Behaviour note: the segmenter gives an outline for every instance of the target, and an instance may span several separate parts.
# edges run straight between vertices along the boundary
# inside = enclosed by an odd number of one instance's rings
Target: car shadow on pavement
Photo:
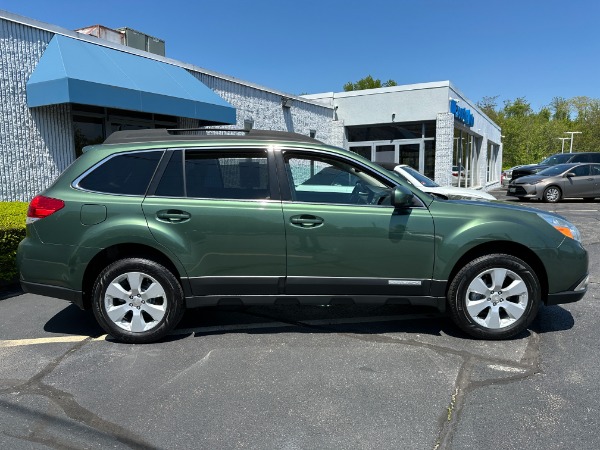
[[[100,336],[105,333],[97,323],[91,311],[85,311],[72,304],[63,309],[47,321],[44,327],[44,331],[51,333],[73,335],[78,335],[94,337]]]
[[[229,333],[260,334],[297,333],[347,333],[361,335],[380,335],[388,333],[402,333],[418,335],[445,336],[461,339],[473,339],[456,327],[449,317],[427,308],[387,306],[377,307],[345,306],[321,307],[310,306],[266,307],[237,307],[225,306],[192,309],[186,311],[182,320],[175,330],[161,342],[168,342],[183,339],[190,336],[225,335]],[[97,323],[91,311],[83,311],[74,305],[70,305],[51,318],[44,326],[44,330],[50,333],[96,337],[106,334]],[[570,312],[559,306],[546,307],[542,306],[530,329],[539,334],[571,329],[574,325],[574,319]],[[523,339],[530,336],[530,331],[525,331],[512,339]]]

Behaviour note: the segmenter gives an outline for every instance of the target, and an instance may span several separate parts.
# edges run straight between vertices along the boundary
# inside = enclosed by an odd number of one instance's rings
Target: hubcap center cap
[[[142,303],[142,302],[141,298],[135,296],[132,302],[134,307],[140,307]]]

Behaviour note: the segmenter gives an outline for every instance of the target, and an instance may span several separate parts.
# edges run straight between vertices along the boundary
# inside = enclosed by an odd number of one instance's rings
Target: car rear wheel
[[[533,270],[522,260],[511,255],[501,254],[491,254],[479,258],[469,263],[459,271],[451,283],[448,293],[448,300],[451,317],[458,327],[473,337],[484,339],[504,339],[509,338],[525,330],[536,316],[539,306],[541,295],[539,282]]]
[[[93,292],[93,312],[100,326],[110,335],[120,341],[130,343],[147,343],[159,340],[177,325],[183,313],[183,293],[180,283],[169,270],[154,261],[137,258],[130,258],[116,261],[108,266],[97,278]]]
[[[562,197],[562,193],[561,189],[556,186],[551,186],[547,188],[546,188],[543,194],[543,199],[545,202],[554,203],[559,201]]]

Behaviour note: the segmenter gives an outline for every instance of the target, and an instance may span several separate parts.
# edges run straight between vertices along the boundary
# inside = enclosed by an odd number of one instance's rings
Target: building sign
[[[474,126],[474,117],[469,109],[459,107],[456,100],[450,100],[450,111],[455,117],[457,119],[461,122],[470,127]]]

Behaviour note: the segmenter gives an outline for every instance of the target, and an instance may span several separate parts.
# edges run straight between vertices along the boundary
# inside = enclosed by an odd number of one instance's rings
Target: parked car
[[[513,170],[511,180],[515,180],[523,176],[533,175],[547,168],[558,164],[575,163],[583,163],[587,162],[594,163],[600,163],[600,152],[580,152],[578,153],[562,153],[553,155],[547,158],[540,163],[536,164],[522,166],[517,169]]]
[[[374,304],[424,305],[447,311],[458,327],[476,338],[501,339],[513,336],[528,328],[542,302],[550,305],[580,300],[587,290],[588,256],[576,227],[558,215],[515,205],[491,202],[436,199],[361,156],[294,133],[253,131],[240,135],[196,135],[175,130],[159,129],[115,132],[101,145],[91,147],[59,176],[55,183],[31,201],[27,216],[27,236],[19,245],[17,258],[22,288],[27,292],[65,299],[91,311],[104,331],[122,342],[143,343],[159,340],[177,325],[185,308],[219,305]]]
[[[596,197],[600,197],[600,164],[577,164],[569,163],[551,166],[533,175],[521,177],[511,182],[508,189],[507,195],[526,199],[533,198],[553,203],[565,198],[583,198],[587,200],[592,200]]]
[[[429,178],[419,172],[410,166],[402,164],[386,163],[378,163],[378,164],[387,169],[392,170],[403,178],[408,183],[424,192],[447,199],[487,200],[497,200],[494,196],[482,190],[445,186],[441,186]]]
[[[513,170],[520,168],[523,165],[519,165],[512,167],[501,172],[501,185],[504,186],[508,186],[511,180]]]

